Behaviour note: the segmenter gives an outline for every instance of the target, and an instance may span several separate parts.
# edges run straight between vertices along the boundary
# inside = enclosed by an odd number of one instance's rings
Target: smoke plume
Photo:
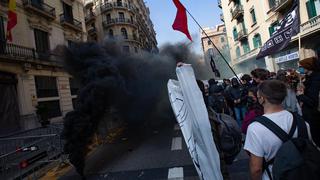
[[[64,129],[62,134],[66,141],[64,148],[65,153],[69,154],[70,161],[75,167],[79,174],[84,178],[85,157],[88,151],[88,146],[91,142],[93,136],[99,125],[99,123],[110,109],[115,109],[119,117],[131,125],[140,125],[151,124],[157,121],[161,121],[172,114],[168,98],[166,85],[168,80],[176,78],[175,71],[177,61],[193,64],[197,77],[201,79],[206,79],[210,78],[211,73],[207,66],[199,61],[201,57],[192,52],[187,44],[181,43],[173,45],[168,44],[162,47],[159,54],[155,54],[144,52],[137,54],[125,54],[121,52],[117,42],[109,42],[102,45],[94,43],[83,43],[74,45],[72,48],[64,48],[64,59],[67,71],[76,79],[81,83],[83,88],[79,92],[77,102],[77,106],[74,111],[68,113],[64,119]]]

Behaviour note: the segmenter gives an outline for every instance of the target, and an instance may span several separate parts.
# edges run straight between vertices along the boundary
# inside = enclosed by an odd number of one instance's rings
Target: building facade
[[[149,8],[145,4],[143,0],[85,0],[86,25],[88,29],[88,40],[94,40],[100,42],[106,40],[110,40],[115,39],[121,42],[122,50],[125,52],[132,52],[137,53],[141,50],[157,53],[158,52],[156,36],[153,25],[150,19],[150,15]]]
[[[61,57],[53,51],[58,45],[65,45],[69,46],[78,41],[86,41],[87,35],[85,28],[85,21],[82,0],[17,0],[17,11],[18,22],[12,31],[13,41],[7,43],[5,29],[8,19],[7,14],[8,6],[7,1],[0,1],[0,63],[0,134],[10,133],[16,131],[34,128],[40,126],[37,116],[37,107],[42,107],[43,112],[53,122],[60,122],[65,114],[73,109],[73,104],[76,97],[77,89],[79,88],[69,75],[63,69]]]
[[[224,24],[219,24],[221,25],[218,25],[214,28],[204,28],[204,32],[200,32],[201,36],[201,43],[204,55],[205,62],[209,65],[210,63],[211,57],[213,58],[216,65],[221,75],[221,78],[229,78],[233,76],[232,72],[226,63],[213,45],[212,42],[214,43],[219,50],[223,55],[229,64],[231,64],[230,57],[230,52],[228,43],[227,38],[226,29]]]
[[[320,21],[320,0],[299,0],[300,10],[300,19],[301,23],[299,35],[293,37],[291,42],[288,47],[280,52],[262,59],[255,59],[260,50],[260,47],[269,39],[276,28],[279,22],[291,8],[293,0],[223,0],[225,1],[218,0],[218,6],[222,9],[221,20],[225,23],[227,32],[227,38],[229,43],[232,62],[233,66],[240,72],[247,73],[253,69],[259,67],[268,69],[271,71],[276,71],[281,68],[296,68],[299,60],[301,58],[319,55]]]

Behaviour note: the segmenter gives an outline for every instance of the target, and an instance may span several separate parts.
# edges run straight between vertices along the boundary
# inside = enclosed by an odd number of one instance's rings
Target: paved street
[[[160,129],[141,130],[133,132],[128,132],[116,142],[113,144],[109,144],[99,147],[87,160],[86,174],[88,179],[114,179],[119,180],[123,179],[127,180],[144,179],[184,179],[189,180],[198,179],[196,170],[193,165],[185,144],[180,129],[173,125],[169,127]],[[247,179],[247,156],[241,152],[239,156],[232,166],[229,167],[232,179]],[[70,179],[79,179],[74,170],[72,170],[65,175],[61,180]]]

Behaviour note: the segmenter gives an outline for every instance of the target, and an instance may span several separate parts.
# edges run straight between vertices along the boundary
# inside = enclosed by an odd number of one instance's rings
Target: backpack
[[[272,121],[268,118],[264,116],[257,117],[253,122],[259,122],[267,128],[283,141],[283,143],[273,159],[267,162],[264,158],[263,162],[263,168],[267,173],[271,180],[304,180],[302,179],[311,180],[320,180],[320,152],[314,144],[310,141],[308,137],[308,133],[306,124],[302,118],[294,113],[293,117],[293,121],[291,129],[288,134]],[[298,138],[293,138],[294,133],[297,127],[298,129]],[[272,176],[268,167],[271,165],[273,163],[272,172]]]
[[[231,116],[224,114],[217,113],[211,108],[209,108],[209,112],[210,110],[212,114],[213,115],[209,116],[211,120],[218,124],[218,127],[219,131],[218,136],[219,142],[216,142],[216,143],[218,147],[223,153],[225,162],[229,165],[233,163],[234,160],[241,150],[242,148],[242,136],[241,131],[237,123]]]

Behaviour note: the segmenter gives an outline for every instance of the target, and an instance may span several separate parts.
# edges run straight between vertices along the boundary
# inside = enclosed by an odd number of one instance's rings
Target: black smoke
[[[159,54],[155,54],[144,52],[137,54],[126,54],[121,52],[117,42],[108,42],[102,45],[94,43],[82,43],[74,45],[72,48],[64,48],[64,59],[67,71],[83,85],[78,95],[77,105],[74,111],[68,113],[64,119],[64,125],[63,136],[66,142],[64,147],[65,153],[69,154],[70,161],[75,167],[79,174],[84,178],[85,157],[88,151],[88,146],[91,142],[92,138],[98,127],[100,122],[110,109],[115,109],[119,117],[131,125],[139,125],[152,124],[161,121],[172,114],[168,98],[166,85],[168,80],[176,78],[175,71],[177,61],[193,64],[196,74],[201,79],[209,79],[212,73],[205,64],[201,63],[201,57],[192,52],[188,44],[180,43],[173,45],[168,44],[161,48]]]

